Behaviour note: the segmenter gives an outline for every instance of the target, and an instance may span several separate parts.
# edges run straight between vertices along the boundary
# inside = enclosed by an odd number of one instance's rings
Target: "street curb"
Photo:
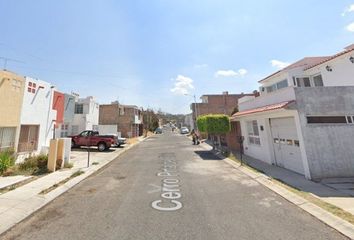
[[[107,165],[132,148],[154,135],[151,135],[121,150],[115,157],[111,159],[94,166],[91,165],[92,168],[86,170],[82,168],[77,170],[85,171],[84,173],[78,176],[73,178],[64,184],[60,186],[46,194],[42,195],[38,194],[32,198],[40,202],[37,206],[33,208],[29,211],[17,218],[15,217],[12,222],[9,222],[5,227],[4,225],[0,226],[0,237],[10,230],[18,224],[31,216],[36,212],[58,197],[72,188],[79,183],[98,171],[103,168]]]
[[[351,238],[349,239],[354,239],[354,225],[338,217],[316,205],[301,197],[281,186],[274,183],[270,180],[270,177],[262,173],[256,173],[236,163],[230,158],[226,158],[215,153],[212,153],[217,157],[224,160],[224,162],[239,170],[256,181],[279,195],[288,201],[299,207],[325,224],[336,230],[345,236]]]

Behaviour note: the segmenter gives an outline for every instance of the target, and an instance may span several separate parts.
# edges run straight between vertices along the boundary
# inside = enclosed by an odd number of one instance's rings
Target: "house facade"
[[[53,102],[55,90],[51,84],[41,80],[25,77],[25,88],[22,106],[20,125],[20,132],[17,153],[25,158],[29,154],[48,153],[49,142],[52,137],[55,126],[55,121],[57,118],[57,110],[53,109]]]
[[[63,115],[63,123],[58,126],[56,136],[59,137],[63,138],[68,136],[72,134],[72,122],[74,121],[75,111],[75,106],[76,96],[69,94],[64,93]]]
[[[0,114],[0,151],[8,149],[12,149],[16,150],[18,145],[18,140],[20,131],[20,127],[21,113],[24,91],[25,85],[25,78],[9,71],[1,70],[0,73]]]
[[[68,126],[68,129],[71,128],[71,134],[69,135],[74,135],[78,134],[83,131],[87,130],[91,130],[98,131],[99,113],[99,105],[98,103],[93,96],[88,96],[90,97],[76,99],[74,109],[74,115],[73,120],[71,126]]]
[[[100,105],[99,110],[100,108],[99,119],[99,125],[117,125],[117,132],[121,134],[122,137],[137,137],[143,135],[143,119],[142,110],[137,107],[138,106],[132,105],[122,105],[117,102],[113,102],[109,104]]]
[[[305,58],[261,80],[260,97],[245,97],[239,100],[239,112],[232,116],[232,121],[240,121],[242,133],[244,137],[244,153],[248,155],[274,165],[286,168],[303,175],[309,179],[319,179],[333,177],[354,177],[354,150],[351,141],[354,135],[354,63],[354,48],[352,44],[342,52],[331,56]]]

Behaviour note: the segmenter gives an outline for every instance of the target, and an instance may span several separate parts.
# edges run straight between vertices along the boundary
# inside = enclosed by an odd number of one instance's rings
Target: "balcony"
[[[251,97],[247,96],[240,99],[239,102],[239,111],[243,111],[247,110],[261,107],[269,105],[283,102],[288,101],[295,100],[295,94],[294,87],[290,86],[290,87],[285,88],[269,93],[265,93],[258,97]]]

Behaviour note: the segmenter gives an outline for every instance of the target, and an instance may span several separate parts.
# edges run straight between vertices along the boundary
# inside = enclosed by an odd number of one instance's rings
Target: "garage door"
[[[273,146],[275,155],[276,165],[296,172],[304,175],[304,169],[301,157],[299,138],[298,139],[294,118],[275,118],[270,120],[271,129],[273,140]]]

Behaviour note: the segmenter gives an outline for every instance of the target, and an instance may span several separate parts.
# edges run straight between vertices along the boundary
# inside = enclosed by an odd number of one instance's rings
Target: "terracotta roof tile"
[[[279,103],[278,103],[261,107],[256,108],[243,111],[235,113],[231,118],[233,121],[236,117],[251,114],[258,113],[268,111],[275,110],[279,109],[284,108],[294,101],[287,101]]]

